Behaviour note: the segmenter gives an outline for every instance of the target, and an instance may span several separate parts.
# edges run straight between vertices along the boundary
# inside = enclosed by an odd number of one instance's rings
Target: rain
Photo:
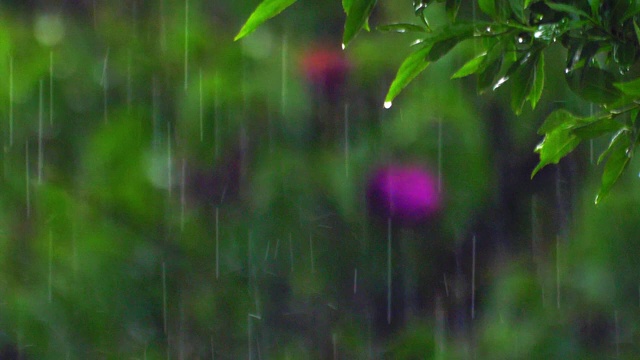
[[[464,2],[455,15],[475,23],[467,38],[436,58],[403,63],[424,44],[424,34],[451,20],[450,1],[379,2],[358,35],[345,40],[345,1],[299,1],[237,41],[233,39],[261,1],[148,0],[50,2],[31,0],[0,3],[0,129],[3,143],[0,200],[0,359],[415,359],[636,358],[640,353],[640,338],[636,324],[640,313],[639,211],[638,172],[632,149],[637,142],[637,102],[599,104],[574,93],[581,67],[609,66],[596,54],[590,63],[581,60],[582,46],[567,64],[563,22],[538,27],[488,23],[486,3]],[[477,74],[451,79],[471,58],[494,56],[483,47],[510,30],[515,47],[497,62],[498,67],[540,58],[518,52],[546,41],[544,89],[539,101],[525,95],[521,109],[513,112],[518,71],[496,73],[488,83]],[[545,134],[536,132],[546,117],[562,108],[575,115],[581,129],[589,139],[531,176],[543,156],[538,149]],[[617,161],[628,166],[608,192],[593,202],[603,182],[602,173]],[[386,96],[402,66],[424,67],[396,96]],[[622,91],[622,76],[638,76],[640,69],[631,63],[610,65],[618,78],[609,81]],[[613,140],[592,136],[613,129],[623,139],[621,157],[616,157]],[[549,13],[554,5],[578,18],[585,10],[564,4],[531,3]],[[616,59],[631,57],[623,40],[614,46]],[[549,21],[526,8],[523,21]],[[387,24],[396,24],[397,31],[383,31]]]

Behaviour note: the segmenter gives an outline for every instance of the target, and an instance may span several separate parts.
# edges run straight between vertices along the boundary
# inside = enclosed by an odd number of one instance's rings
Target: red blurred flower
[[[320,46],[312,49],[304,54],[301,63],[301,68],[307,79],[314,89],[322,95],[332,100],[337,99],[341,94],[341,90],[344,84],[351,65],[340,49],[325,47]]]

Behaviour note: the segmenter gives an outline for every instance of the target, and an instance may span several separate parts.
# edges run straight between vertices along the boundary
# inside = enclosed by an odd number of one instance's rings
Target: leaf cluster
[[[610,144],[599,159],[607,158],[598,200],[604,196],[626,168],[637,142],[638,125],[636,121],[640,100],[640,79],[630,79],[631,70],[640,57],[640,4],[632,0],[475,0],[482,14],[468,20],[459,16],[462,0],[413,0],[412,5],[419,24],[398,23],[379,26],[378,30],[420,34],[420,38],[399,68],[385,98],[385,106],[390,107],[396,96],[432,63],[439,60],[461,42],[473,40],[480,44],[475,55],[453,74],[452,79],[473,75],[477,76],[477,89],[479,93],[495,90],[510,82],[511,90],[510,106],[516,114],[521,114],[527,102],[534,109],[541,99],[545,84],[545,50],[557,44],[566,48],[565,80],[572,91],[587,101],[602,106],[602,114],[584,119],[562,110],[551,113],[538,132],[545,137],[535,150],[540,154],[540,162],[534,170],[533,175],[546,165],[557,163],[584,140],[602,136],[611,136]],[[346,16],[343,40],[344,48],[362,28],[369,30],[368,19],[376,4],[376,0],[341,0]],[[236,38],[245,36],[263,21],[276,15],[296,0],[265,0],[251,16]],[[436,27],[430,25],[426,10],[432,6],[444,6],[449,18],[449,23]]]

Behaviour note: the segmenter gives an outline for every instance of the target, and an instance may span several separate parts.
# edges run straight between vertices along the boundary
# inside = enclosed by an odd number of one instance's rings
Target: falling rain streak
[[[344,145],[345,167],[345,177],[349,179],[349,105],[347,102],[344,106],[344,140],[345,144]]]
[[[472,278],[471,301],[471,318],[475,320],[475,304],[476,282],[476,237],[475,234],[472,238]]]
[[[315,273],[315,260],[313,246],[313,240],[311,234],[309,237],[310,261],[311,269],[312,274],[313,273]]]
[[[14,139],[14,75],[13,60],[13,56],[10,56],[9,59],[9,145],[13,147]]]
[[[43,158],[44,154],[43,145],[43,137],[44,107],[43,82],[41,79],[39,82],[39,97],[38,120],[38,160],[37,173],[38,185],[42,185],[43,162],[44,162]]]
[[[186,196],[186,159],[183,158],[181,167],[180,188],[180,226],[181,232],[184,232],[185,220]]]
[[[203,75],[202,68],[200,68],[199,71],[199,121],[200,139],[201,143],[204,139],[204,116],[203,95]]]
[[[30,188],[30,181],[29,148],[29,143],[28,138],[25,142],[25,177],[26,197],[26,215],[29,219],[31,212]]]
[[[103,87],[103,98],[104,118],[104,122],[108,124],[108,67],[110,48],[107,49],[103,62],[103,69],[102,73],[101,84]]]
[[[51,229],[49,230],[48,245],[48,302],[50,303],[52,302],[53,282],[53,233]]]
[[[560,293],[560,236],[556,236],[556,305],[557,309],[560,309],[561,294]]]
[[[131,50],[128,51],[127,61],[127,65],[126,86],[126,92],[127,112],[130,113],[132,105],[133,100],[132,67],[132,57]]]
[[[220,232],[219,225],[219,209],[217,206],[215,209],[215,265],[216,279],[219,279],[220,271],[219,262],[220,258],[219,237]]]
[[[167,322],[168,324],[167,311],[168,306],[167,301],[167,292],[166,269],[166,262],[162,261],[162,275],[161,273],[162,280],[162,295],[163,317],[163,330],[165,335],[168,339],[168,329]]]
[[[437,161],[438,181],[438,192],[441,193],[442,191],[442,119],[438,119],[438,124],[437,157]]]
[[[390,324],[391,322],[391,315],[392,297],[391,299],[392,291],[392,219],[388,217],[387,242],[387,323]]]
[[[356,267],[354,270],[353,293],[356,294],[357,292],[357,287],[358,275],[358,271]]]
[[[294,267],[294,261],[293,250],[292,239],[292,235],[293,234],[289,233],[289,246],[290,268],[290,272],[293,273]]]
[[[53,69],[53,51],[50,52],[49,61],[49,126],[53,126],[54,109],[53,100],[54,100],[53,93],[53,78],[54,74]]]
[[[286,116],[287,92],[287,69],[288,47],[286,35],[282,35],[281,54],[281,115]]]
[[[184,42],[184,90],[187,91],[188,89],[188,75],[189,55],[188,57],[189,51],[189,1],[185,0],[185,26],[184,31],[185,35]]]

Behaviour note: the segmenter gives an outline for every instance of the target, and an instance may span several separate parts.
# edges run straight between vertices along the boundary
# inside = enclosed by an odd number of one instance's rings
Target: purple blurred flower
[[[369,181],[367,191],[367,198],[369,210],[376,215],[404,223],[416,223],[427,219],[436,213],[441,208],[441,195],[438,189],[438,179],[418,165],[390,165],[378,169],[374,172]]]

